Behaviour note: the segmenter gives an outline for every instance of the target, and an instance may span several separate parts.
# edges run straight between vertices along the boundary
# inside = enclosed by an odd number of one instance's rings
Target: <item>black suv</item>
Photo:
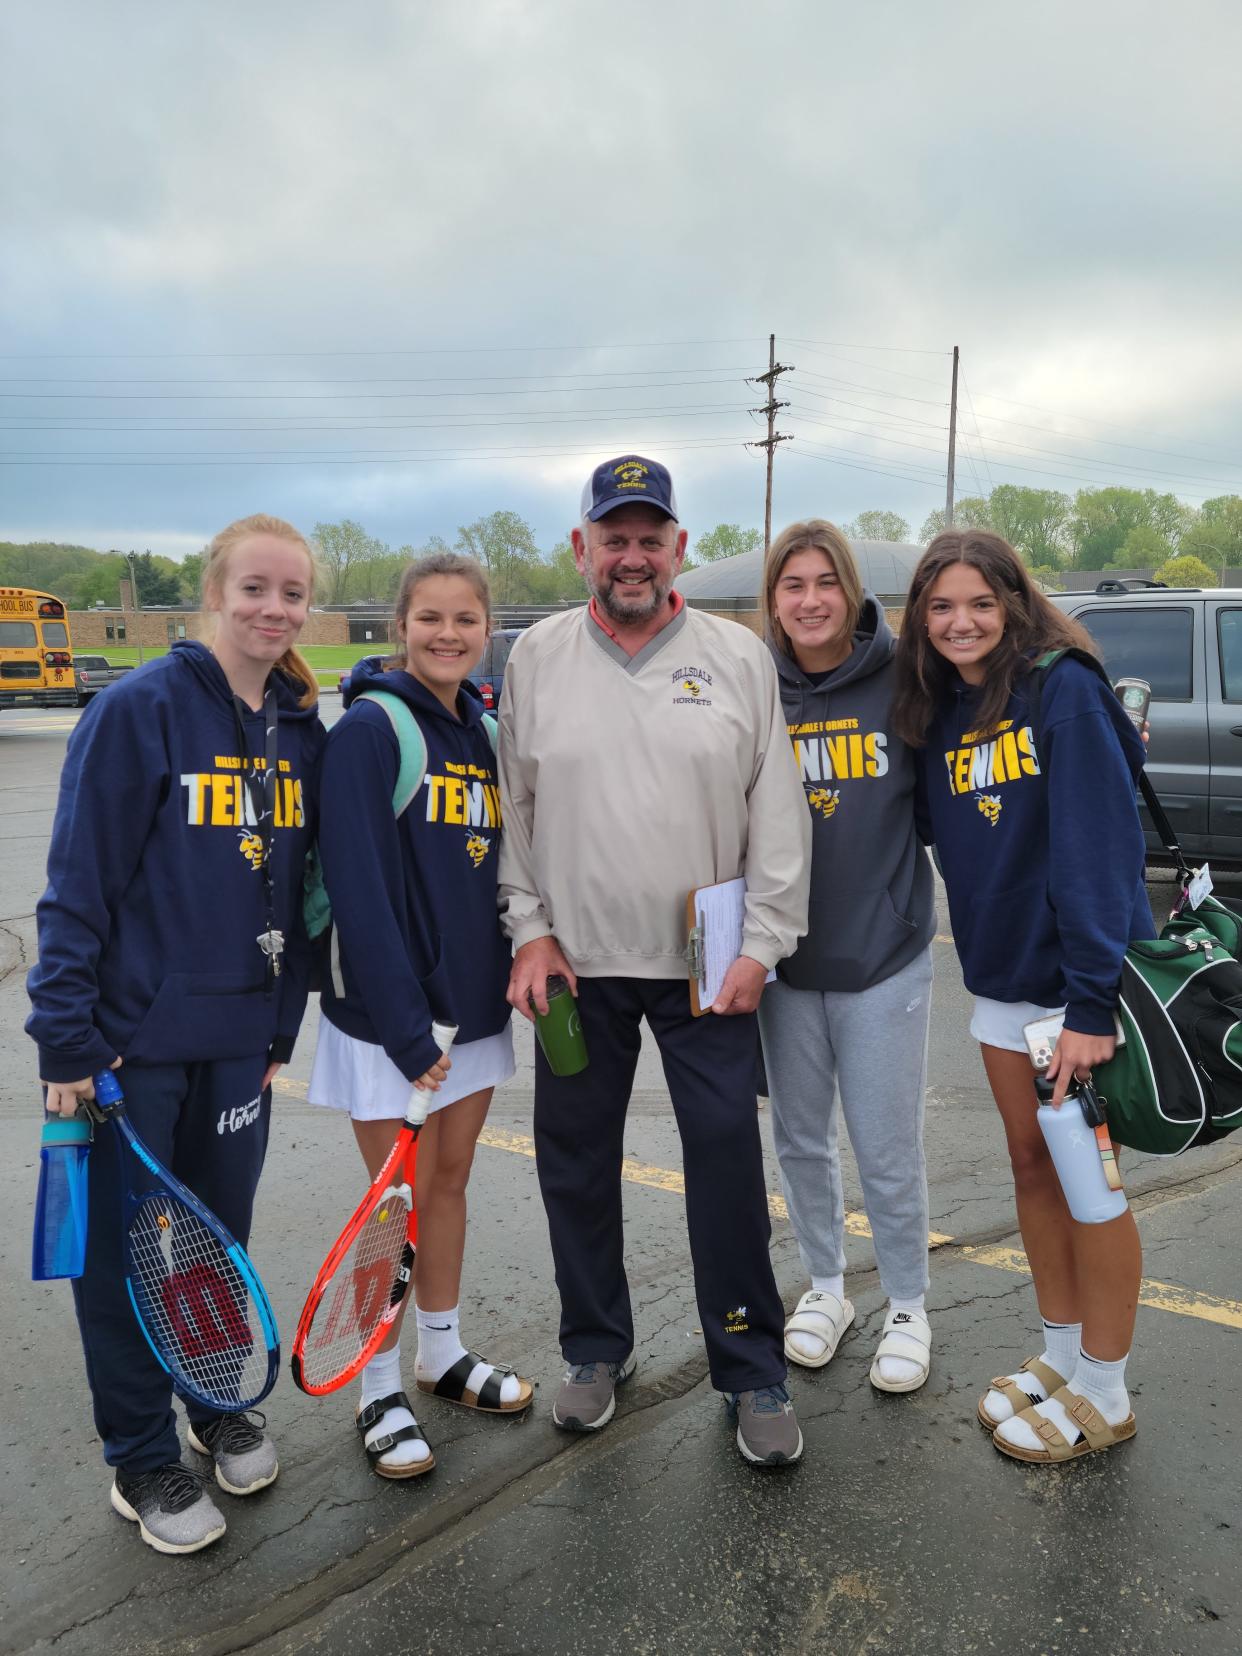
[[[1093,592],[1049,594],[1053,603],[1084,625],[1099,645],[1109,678],[1139,677],[1151,684],[1150,735],[1147,769],[1187,857],[1193,864],[1209,859],[1217,865],[1242,863],[1242,589],[1171,589],[1148,583],[1103,579]],[[1143,811],[1149,850],[1159,852],[1159,843]]]

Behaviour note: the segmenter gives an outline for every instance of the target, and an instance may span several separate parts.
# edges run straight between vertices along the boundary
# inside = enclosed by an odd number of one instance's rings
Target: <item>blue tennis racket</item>
[[[208,1408],[232,1414],[253,1407],[273,1389],[280,1367],[279,1334],[269,1298],[247,1253],[203,1203],[148,1150],[127,1120],[121,1088],[112,1070],[94,1076],[95,1102],[100,1117],[114,1126],[123,1187],[124,1263],[127,1289],[136,1318],[154,1354],[182,1392]]]

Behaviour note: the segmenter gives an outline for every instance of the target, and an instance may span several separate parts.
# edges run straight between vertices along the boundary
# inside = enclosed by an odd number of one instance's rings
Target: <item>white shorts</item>
[[[1038,1019],[1063,1014],[1065,1007],[1047,1007],[1025,1002],[1007,1003],[982,997],[976,997],[970,1025],[970,1034],[981,1043],[1001,1049],[1026,1053],[1027,1048],[1023,1033],[1024,1026]]]
[[[308,1102],[348,1112],[353,1120],[401,1119],[406,1113],[412,1086],[380,1045],[350,1037],[321,1015],[317,1046],[308,1089]],[[511,1028],[508,1024],[501,1032],[451,1049],[452,1066],[444,1083],[431,1095],[430,1114],[473,1093],[508,1082],[516,1072]]]

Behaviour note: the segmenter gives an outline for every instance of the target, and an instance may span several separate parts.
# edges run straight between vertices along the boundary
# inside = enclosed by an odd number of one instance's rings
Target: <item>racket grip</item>
[[[412,1090],[406,1119],[419,1126],[425,1121],[433,1094],[430,1090],[422,1088],[416,1083]],[[457,1033],[458,1026],[432,1022],[432,1034],[443,1056],[449,1052]]]

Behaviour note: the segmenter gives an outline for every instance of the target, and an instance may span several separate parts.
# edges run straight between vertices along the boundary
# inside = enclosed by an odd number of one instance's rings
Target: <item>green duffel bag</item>
[[[1126,951],[1118,1010],[1125,1036],[1113,1059],[1095,1069],[1094,1084],[1105,1106],[1111,1135],[1116,1142],[1153,1155],[1171,1156],[1223,1136],[1242,1125],[1242,965],[1232,952],[1242,938],[1242,920],[1210,896],[1196,908],[1172,919],[1157,940],[1134,942]]]
[[[1220,1138],[1242,1125],[1242,916],[1231,905],[1208,894],[1194,909],[1187,902],[1192,875],[1146,771],[1139,774],[1139,789],[1154,826],[1180,877],[1182,894],[1178,909],[1155,940],[1130,943],[1124,959],[1118,1011],[1125,1037],[1112,1059],[1094,1069],[1094,1087],[1106,1109],[1110,1133],[1114,1141],[1152,1155],[1171,1156]],[[1034,662],[1028,685],[1031,719],[1039,741],[1039,712],[1047,673],[1067,654],[1109,682],[1101,663],[1081,650],[1049,650]]]

